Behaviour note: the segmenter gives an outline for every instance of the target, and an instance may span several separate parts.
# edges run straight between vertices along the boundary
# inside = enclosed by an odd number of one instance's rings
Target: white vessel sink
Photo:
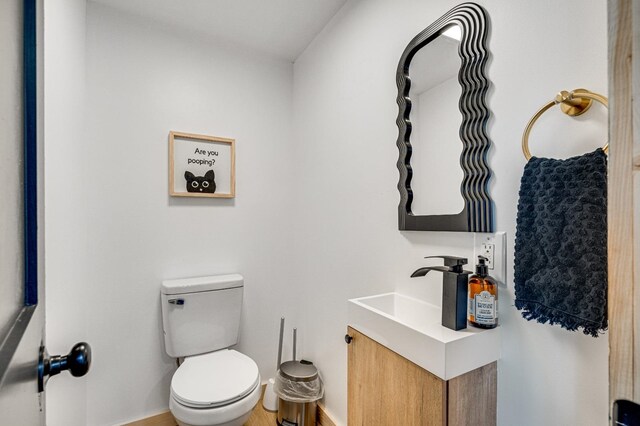
[[[470,326],[463,330],[454,331],[441,325],[441,307],[397,293],[387,293],[348,300],[348,315],[349,325],[360,332],[444,380],[448,380],[497,360],[500,355],[500,327],[487,330],[475,328]]]

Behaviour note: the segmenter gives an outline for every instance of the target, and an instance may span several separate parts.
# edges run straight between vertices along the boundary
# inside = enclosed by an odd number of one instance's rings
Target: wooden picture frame
[[[235,198],[235,139],[173,131],[169,132],[169,192],[171,196],[184,197]]]

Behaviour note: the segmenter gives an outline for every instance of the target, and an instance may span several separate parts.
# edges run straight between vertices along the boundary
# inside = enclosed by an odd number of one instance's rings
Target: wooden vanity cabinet
[[[348,426],[388,426],[392,425],[415,426],[496,426],[496,400],[497,378],[496,362],[487,365],[447,381],[441,379],[352,328],[348,326],[348,334],[353,338],[348,347]]]

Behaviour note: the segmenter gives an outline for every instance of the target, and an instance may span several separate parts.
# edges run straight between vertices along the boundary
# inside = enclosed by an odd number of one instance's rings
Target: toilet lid
[[[190,407],[199,408],[207,407],[212,408],[230,404],[243,398],[253,391],[259,384],[260,377],[257,365],[251,358],[237,351],[227,349],[214,352],[186,358],[173,376],[171,384],[171,393],[177,402]]]

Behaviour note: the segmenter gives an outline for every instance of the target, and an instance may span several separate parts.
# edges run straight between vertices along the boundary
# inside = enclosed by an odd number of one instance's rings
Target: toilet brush
[[[267,384],[263,398],[263,407],[265,410],[275,412],[278,408],[278,398],[275,392],[274,388],[275,380],[274,378],[270,378],[267,383]],[[284,324],[285,318],[281,316],[280,325],[279,340],[278,351],[278,355],[276,373],[279,369],[281,364],[283,341],[284,331]]]
[[[297,328],[293,328],[293,361],[296,361],[296,355],[297,335]]]

